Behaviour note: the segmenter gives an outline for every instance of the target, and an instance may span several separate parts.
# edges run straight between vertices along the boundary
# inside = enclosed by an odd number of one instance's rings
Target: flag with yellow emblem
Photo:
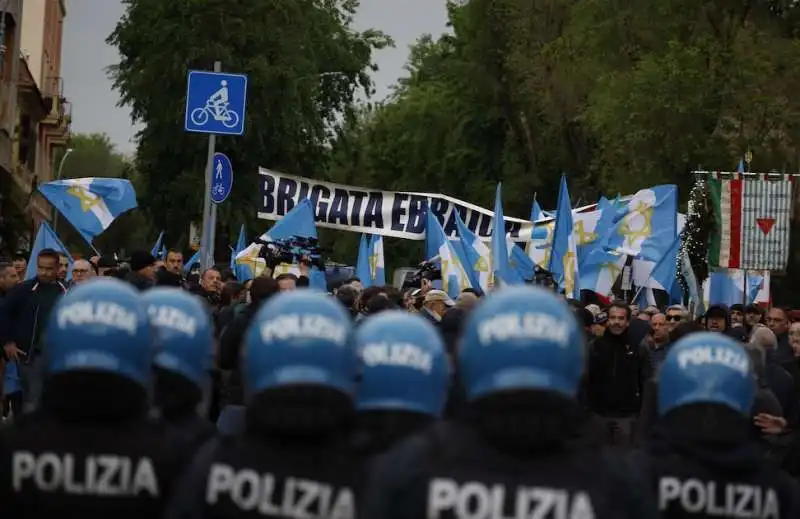
[[[382,236],[378,235],[374,235],[362,234],[359,249],[355,274],[361,282],[363,287],[367,288],[371,286],[381,286],[386,285]]]
[[[627,255],[639,260],[658,262],[670,249],[677,234],[678,215],[677,208],[677,187],[673,185],[662,185],[640,190],[626,201],[619,203],[613,211],[612,217],[598,223],[597,230],[599,236],[588,257],[581,262],[581,267],[613,262],[621,255]]]
[[[265,259],[261,255],[262,249],[267,243],[289,239],[293,237],[317,238],[317,234],[313,204],[309,199],[303,199],[280,219],[270,230],[260,236],[258,240],[252,243],[236,255],[235,260],[236,265],[242,267],[244,278],[238,280],[243,281],[257,277],[263,274],[267,266]],[[312,267],[309,273],[310,287],[325,290],[326,286],[325,274],[316,267]],[[288,273],[300,276],[300,270],[296,264],[287,264],[283,263],[274,267],[273,276]]]
[[[493,225],[491,240],[491,270],[492,278],[491,283],[494,287],[498,287],[506,285],[524,284],[524,279],[512,264],[509,249],[509,242],[505,227],[505,221],[502,203],[502,188],[499,182],[496,188]],[[534,266],[530,264],[531,272]]]
[[[473,286],[479,287],[484,293],[488,293],[491,286],[491,265],[492,261],[490,248],[482,240],[465,225],[458,212],[454,212],[458,235],[463,246],[464,258],[468,264],[465,269],[472,282]]]
[[[52,181],[39,186],[39,191],[81,235],[91,245],[95,237],[104,232],[119,215],[138,206],[135,191],[129,180],[113,178],[94,178],[90,177]]]
[[[442,289],[452,298],[456,298],[465,288],[480,288],[473,286],[462,261],[462,257],[456,250],[459,242],[448,239],[441,225],[432,211],[426,209],[426,249],[437,256],[441,266]]]
[[[559,286],[569,298],[580,299],[577,241],[574,232],[574,224],[566,178],[562,175],[559,194],[549,267],[548,269],[553,275]]]

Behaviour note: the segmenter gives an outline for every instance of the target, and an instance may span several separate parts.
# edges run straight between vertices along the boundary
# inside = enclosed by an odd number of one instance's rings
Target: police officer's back
[[[201,415],[210,398],[211,382],[210,372],[213,366],[213,348],[212,325],[208,315],[198,298],[181,289],[164,287],[151,289],[141,295],[157,337],[157,352],[154,359],[155,371],[155,406],[159,417],[179,435],[188,446],[197,447],[216,434],[216,427]]]
[[[298,290],[272,298],[258,312],[245,337],[242,364],[243,385],[246,407],[246,430],[241,434],[214,439],[200,451],[167,515],[174,518],[303,517],[355,518],[356,493],[362,482],[361,464],[347,447],[354,410],[353,405],[358,362],[352,339],[352,322],[340,304],[324,295],[310,290]]]
[[[402,311],[389,311],[366,317],[356,331],[355,342],[362,362],[356,407],[357,411],[357,424],[354,445],[357,451],[366,456],[374,455],[387,449],[398,441],[426,427],[441,417],[447,396],[450,374],[444,345],[440,334],[425,318]]]
[[[57,303],[48,321],[46,330],[45,377],[39,410],[25,416],[0,435],[0,505],[3,517],[16,518],[34,517],[127,518],[156,517],[163,511],[172,484],[178,476],[188,454],[174,443],[162,427],[155,425],[146,418],[148,409],[147,393],[151,381],[152,337],[145,309],[134,288],[116,279],[99,279],[74,288]]]
[[[783,518],[800,517],[800,485],[767,462],[753,434],[750,416],[756,390],[756,381],[750,358],[742,346],[734,339],[718,333],[698,333],[685,337],[672,347],[659,371],[658,410],[659,420],[650,442],[642,452],[636,454],[642,467],[648,472],[657,496],[662,518]]]
[[[407,440],[377,459],[370,474],[361,519],[474,518],[629,518],[643,519],[655,517],[655,508],[646,487],[620,458],[569,441],[579,433],[581,415],[575,400],[585,358],[583,333],[569,308],[552,293],[528,286],[503,289],[489,296],[469,317],[458,358],[468,403],[463,423],[440,423]]]

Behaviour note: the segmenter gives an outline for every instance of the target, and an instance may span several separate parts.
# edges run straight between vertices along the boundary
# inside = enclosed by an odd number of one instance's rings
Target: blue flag
[[[492,263],[491,268],[494,288],[506,285],[522,284],[524,281],[521,277],[511,266],[509,256],[508,243],[506,239],[503,208],[502,203],[502,188],[499,182],[496,189],[492,235],[491,238],[491,255]]]
[[[560,288],[564,290],[567,297],[576,299],[580,298],[578,255],[577,245],[573,231],[574,224],[566,178],[563,174],[561,180],[554,232],[550,259],[549,270],[558,282]]]
[[[605,263],[609,261],[608,255],[594,253],[604,251],[613,253],[617,255],[624,254],[640,259],[656,262],[669,251],[677,234],[677,187],[673,185],[662,185],[640,190],[625,202],[614,203],[615,208],[612,221],[605,220],[602,225],[598,224],[598,232],[603,234],[597,242],[600,247],[584,260],[587,266],[594,264]]]
[[[191,270],[193,264],[200,262],[200,256],[201,258],[200,250],[197,250],[189,259],[184,265],[184,270],[185,274],[189,274]]]
[[[95,237],[104,232],[119,215],[138,206],[135,191],[129,180],[112,178],[81,178],[52,181],[39,186],[39,191],[70,223],[91,246]]]
[[[385,275],[383,253],[383,243],[382,236],[362,234],[359,249],[355,274],[361,281],[364,288],[372,286],[380,286],[385,285]]]
[[[362,234],[360,239],[355,275],[361,280],[362,284],[366,289],[369,285],[370,280],[369,257],[369,235],[365,234]]]
[[[288,239],[294,236],[317,239],[317,234],[314,211],[311,200],[303,199],[268,231],[261,236],[260,240],[264,242],[276,241]],[[259,276],[266,266],[264,259],[259,257],[262,245],[254,242],[237,254],[235,260],[237,264],[247,268],[246,276],[239,280],[244,281]],[[312,267],[309,276],[310,286],[322,290],[326,290],[327,286],[325,274],[316,267]]]
[[[456,240],[450,240],[432,211],[426,209],[426,249],[434,254],[428,257],[429,261],[437,257],[441,268],[441,288],[452,298],[456,298],[465,288],[479,288],[473,286],[462,262],[462,254],[457,251],[456,246],[461,243]]]
[[[73,259],[65,247],[56,234],[47,222],[42,222],[37,233],[27,265],[25,276],[25,280],[33,279],[37,273],[37,258],[40,252],[45,249],[52,249],[63,254],[67,257],[69,265],[68,271],[71,271]]]
[[[245,225],[241,225],[236,245],[232,250],[230,262],[230,267],[238,281],[249,279],[249,270],[247,266],[236,265],[236,256],[244,250],[247,246],[247,241]]]
[[[156,258],[159,258],[163,248],[163,243],[164,231],[162,230],[159,234],[157,240],[151,249],[151,255]]]

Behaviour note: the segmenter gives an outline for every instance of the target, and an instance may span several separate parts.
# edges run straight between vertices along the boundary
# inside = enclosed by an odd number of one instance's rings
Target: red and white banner
[[[709,265],[715,267],[755,270],[785,270],[788,261],[790,224],[792,205],[792,178],[786,175],[772,174],[714,173],[708,180],[709,191],[716,220],[717,228],[711,237],[709,248]]]

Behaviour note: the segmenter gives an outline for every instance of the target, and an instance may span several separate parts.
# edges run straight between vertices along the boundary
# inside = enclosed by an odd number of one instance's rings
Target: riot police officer
[[[351,434],[358,362],[353,342],[351,320],[339,303],[323,294],[308,289],[284,293],[271,299],[261,307],[245,335],[242,362],[242,378],[246,411],[244,433],[212,440],[201,450],[181,484],[179,492],[166,517],[189,519],[208,517],[280,517],[289,518],[322,517],[354,518],[358,491],[363,479],[361,464],[348,447]]]
[[[188,456],[164,429],[147,419],[149,407],[148,394],[151,383],[153,337],[145,308],[135,290],[128,284],[108,277],[75,287],[57,302],[46,325],[43,390],[39,408],[29,415],[24,415],[9,429],[0,434],[0,504],[4,517],[24,518],[31,517],[131,518],[156,517],[162,512],[173,483],[179,475]]]
[[[201,416],[203,405],[208,403],[211,381],[210,374],[213,364],[213,340],[211,323],[207,313],[196,297],[179,288],[152,288],[141,295],[151,323],[155,329],[157,340],[157,352],[154,359],[155,381],[154,403],[160,417],[183,437],[188,446],[199,446],[216,433],[216,428],[206,419]]]
[[[442,337],[426,319],[400,311],[391,311],[369,317],[356,329],[355,342],[362,363],[361,376],[356,403],[357,421],[356,448],[365,455],[373,455],[383,451],[401,439],[423,428],[441,417],[447,396],[450,378],[449,368]]]
[[[575,399],[585,360],[583,332],[571,311],[556,295],[533,286],[509,287],[492,294],[469,317],[462,340],[459,361],[468,405],[462,423],[442,422],[405,441],[377,459],[369,476],[361,517],[365,519],[470,518],[502,519],[531,517],[599,519],[605,517],[647,519],[655,517],[655,508],[646,485],[620,457],[571,443],[581,414]]]
[[[641,464],[648,472],[656,492],[662,518],[785,518],[800,517],[800,485],[767,462],[752,433],[750,417],[756,391],[756,381],[751,359],[740,343],[723,334],[703,332],[687,336],[673,346],[659,369],[657,404],[659,418],[650,442],[638,456]]]

